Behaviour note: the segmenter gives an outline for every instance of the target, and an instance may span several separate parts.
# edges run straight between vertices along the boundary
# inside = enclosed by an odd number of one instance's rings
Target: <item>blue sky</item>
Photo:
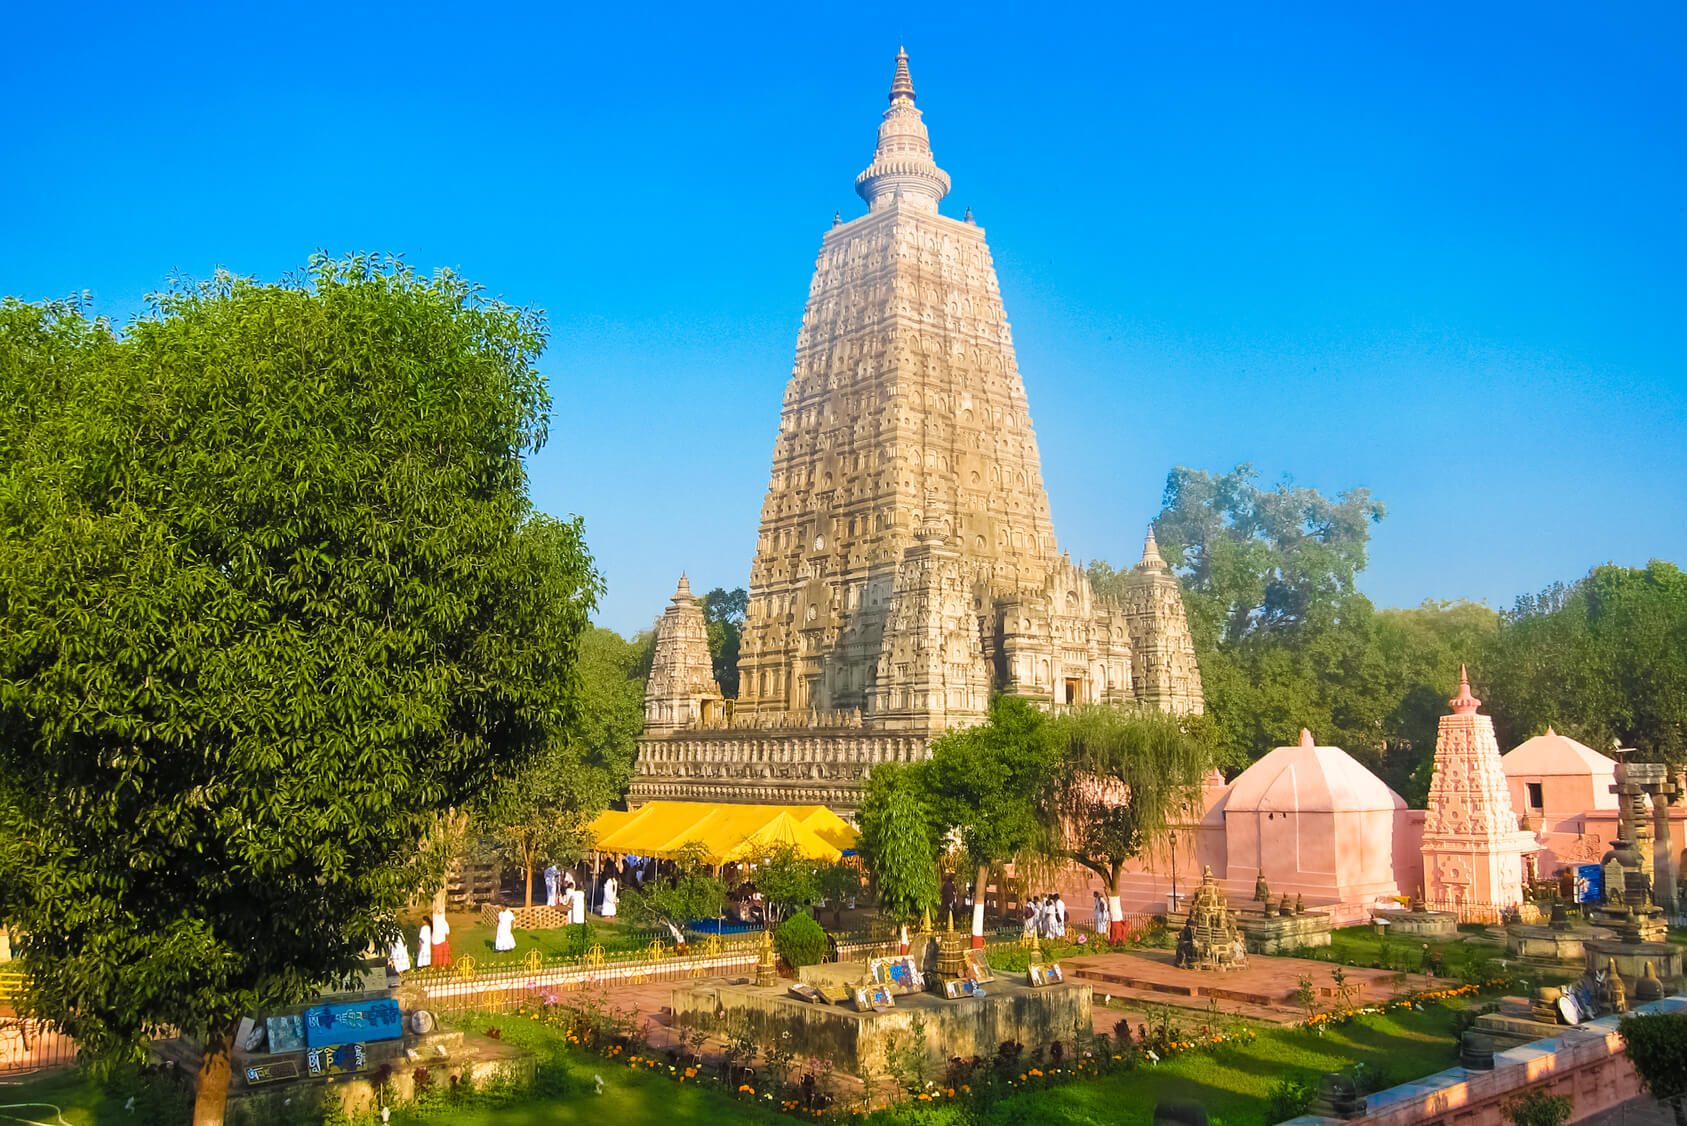
[[[1040,441],[1058,538],[1076,557],[1132,561],[1172,465],[1222,470],[1243,461],[1331,493],[1362,484],[1388,505],[1360,586],[1381,606],[1463,596],[1499,605],[1603,561],[1687,560],[1687,7],[1672,5],[1264,5],[772,7],[305,5],[21,6],[11,13],[0,78],[9,120],[0,142],[0,292],[36,299],[90,289],[97,309],[125,320],[171,271],[281,276],[318,248],[401,252],[418,267],[451,266],[512,301],[547,309],[553,340],[541,362],[557,398],[552,443],[532,464],[536,502],[555,514],[580,513],[609,587],[599,620],[629,632],[659,613],[682,567],[700,589],[746,583],[779,408],[814,258],[834,210],[860,214],[852,178],[868,162],[898,43],[906,43],[936,157],[955,182],[945,212],[971,207],[989,235]]]

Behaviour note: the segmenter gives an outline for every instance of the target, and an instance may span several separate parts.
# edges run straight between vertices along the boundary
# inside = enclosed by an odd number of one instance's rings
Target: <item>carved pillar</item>
[[[1679,911],[1677,897],[1679,873],[1676,869],[1676,856],[1672,839],[1672,831],[1669,813],[1671,804],[1679,795],[1679,788],[1673,781],[1661,783],[1652,793],[1654,833],[1654,902],[1672,917]]]

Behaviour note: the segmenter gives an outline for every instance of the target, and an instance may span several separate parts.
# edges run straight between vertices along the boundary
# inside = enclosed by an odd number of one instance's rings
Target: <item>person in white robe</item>
[[[1062,898],[1057,893],[1053,900],[1052,908],[1053,920],[1053,937],[1064,938],[1066,934],[1067,910]]]
[[[604,880],[600,908],[601,915],[606,918],[612,918],[616,916],[618,904],[618,883],[614,876],[607,876]]]
[[[574,925],[584,925],[586,921],[585,916],[585,893],[576,887],[568,892],[570,916],[569,914],[570,923]]]
[[[559,903],[560,875],[559,870],[553,862],[544,871],[544,877],[547,891],[546,906],[555,906]]]
[[[431,955],[432,947],[431,928],[428,922],[423,922],[420,928],[418,938],[418,949],[416,961],[417,968],[426,968],[431,966]]]
[[[395,972],[401,975],[409,971],[412,965],[405,938],[402,935],[392,943],[389,953],[389,961],[392,968]]]
[[[1094,920],[1093,924],[1095,932],[1099,935],[1106,935],[1109,930],[1108,906],[1100,891],[1093,891],[1094,900],[1093,911]]]
[[[495,951],[502,952],[514,951],[516,944],[513,935],[514,911],[505,906],[497,915],[497,926],[494,944]]]

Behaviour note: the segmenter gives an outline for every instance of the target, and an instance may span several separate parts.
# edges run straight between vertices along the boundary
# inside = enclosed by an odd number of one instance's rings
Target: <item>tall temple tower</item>
[[[1425,905],[1437,910],[1514,907],[1523,903],[1523,856],[1539,849],[1533,833],[1520,829],[1518,815],[1514,812],[1491,717],[1478,713],[1480,701],[1472,696],[1466,671],[1461,665],[1460,694],[1449,702],[1453,714],[1441,716],[1422,842]]]
[[[1201,711],[1201,687],[1177,583],[1149,541],[1121,604],[1097,597],[1083,571],[1057,549],[1028,403],[985,234],[969,213],[959,221],[938,213],[951,181],[934,160],[904,52],[899,52],[873,159],[855,181],[868,213],[833,227],[823,238],[787,384],[758,534],[740,657],[740,689],[727,735],[646,731],[631,799],[686,797],[749,801],[817,801],[848,808],[873,762],[919,757],[941,731],[982,721],[993,689],[1011,690],[1056,705],[1140,700],[1171,711]]]

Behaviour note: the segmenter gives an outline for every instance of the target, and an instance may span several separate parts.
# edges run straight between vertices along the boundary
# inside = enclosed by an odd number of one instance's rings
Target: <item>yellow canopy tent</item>
[[[732,860],[753,860],[769,848],[782,843],[795,848],[807,858],[834,861],[856,844],[856,834],[849,824],[825,807],[653,801],[632,812],[606,811],[590,827],[597,851],[670,858],[693,841],[701,844],[716,864]]]

